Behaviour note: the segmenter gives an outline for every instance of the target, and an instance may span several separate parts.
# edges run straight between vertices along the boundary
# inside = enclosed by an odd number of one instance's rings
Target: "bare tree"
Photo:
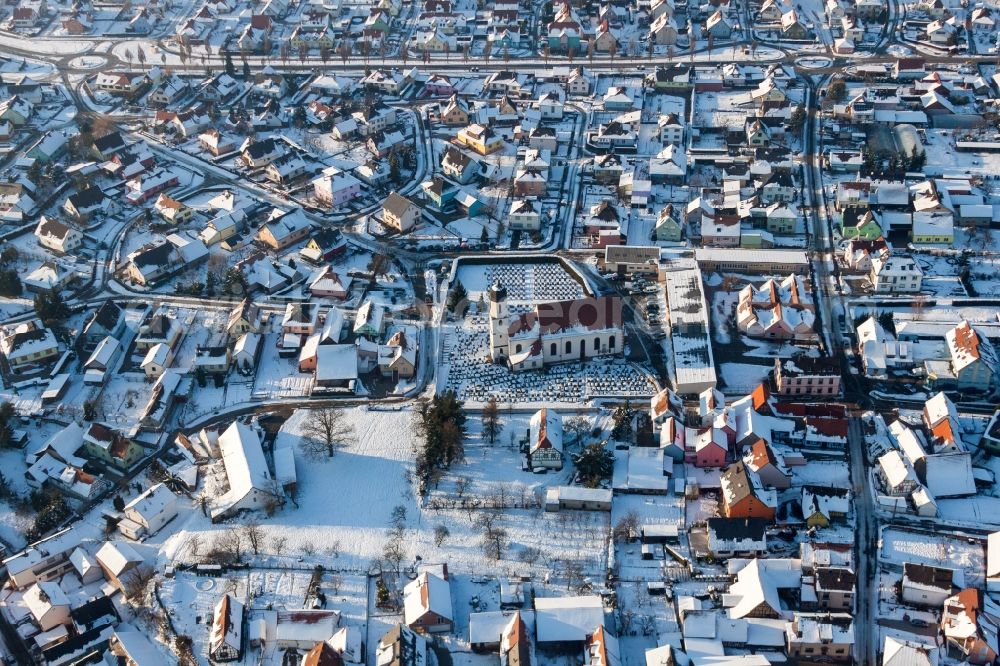
[[[213,545],[213,549],[225,562],[232,563],[237,563],[242,561],[244,553],[244,545],[241,530],[236,527],[230,527],[217,535]]]
[[[332,457],[338,448],[350,443],[355,438],[355,432],[353,426],[347,422],[345,412],[339,409],[327,407],[311,411],[308,415],[303,430],[302,448],[309,455],[315,457]]]
[[[437,524],[434,529],[433,536],[434,545],[437,547],[441,547],[444,542],[450,534],[448,527],[442,524]]]
[[[241,538],[255,555],[259,555],[264,543],[264,532],[259,522],[254,518],[250,518],[241,526]]]
[[[134,605],[145,605],[145,601],[150,583],[155,579],[155,569],[147,564],[143,564],[126,572],[119,579],[122,586],[122,591],[126,598]]]
[[[612,535],[613,539],[618,542],[630,541],[638,536],[641,528],[640,519],[638,513],[634,511],[630,511],[621,517],[615,526]]]
[[[573,437],[573,443],[576,444],[590,431],[590,423],[585,417],[577,416],[566,420],[564,424],[564,430]]]
[[[280,535],[272,537],[270,544],[272,552],[277,556],[281,556],[287,545],[287,537]]]
[[[482,413],[482,419],[483,433],[484,437],[488,438],[491,445],[495,443],[496,436],[502,431],[502,425],[499,416],[497,401],[495,396],[491,396],[485,406]]]
[[[285,501],[284,489],[279,481],[275,480],[271,480],[268,488],[270,492],[263,498],[263,508],[267,516],[273,516],[277,510],[283,506]]]
[[[337,595],[343,583],[343,577],[338,573],[335,572],[328,575],[326,580],[332,594]]]
[[[455,479],[454,483],[456,496],[461,500],[468,489],[470,484],[470,480],[468,477],[460,476]]]
[[[532,566],[538,562],[542,555],[541,549],[533,546],[527,546],[518,553],[518,559],[522,562]]]
[[[495,560],[502,559],[504,551],[509,543],[509,536],[506,530],[500,525],[499,514],[489,513],[485,513],[480,516],[479,522],[479,526],[482,530],[482,545],[484,554],[488,559]]]
[[[406,559],[407,555],[406,545],[403,540],[391,536],[383,546],[383,557],[387,564],[391,564],[392,568],[398,575],[401,570],[401,562]]]
[[[575,559],[565,559],[563,562],[566,579],[566,589],[568,590],[581,584],[583,579],[583,568],[581,563]]]
[[[193,558],[197,558],[203,544],[201,535],[197,533],[192,533],[187,540],[185,547],[189,556]]]

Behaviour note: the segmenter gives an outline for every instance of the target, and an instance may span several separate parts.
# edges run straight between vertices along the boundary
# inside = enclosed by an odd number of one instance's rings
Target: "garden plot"
[[[250,619],[263,610],[299,610],[307,607],[306,598],[312,572],[308,565],[300,564],[301,569],[275,569],[232,572],[225,577],[204,577],[185,572],[177,573],[175,578],[162,580],[159,596],[171,611],[171,623],[177,633],[190,636],[194,643],[194,652],[201,663],[210,663],[208,656],[208,641],[215,606],[224,594],[229,593],[245,604]],[[340,626],[346,626],[365,634],[368,621],[368,581],[366,576],[326,574],[320,580],[320,588],[327,596],[327,609],[341,612]],[[263,652],[246,644],[242,659],[235,664],[253,664],[259,666],[280,666],[285,650],[278,650],[275,646],[265,647]]]
[[[576,562],[582,575],[603,580],[607,554],[603,537],[610,529],[609,513],[580,511],[546,512],[534,501],[529,508],[487,509],[433,509],[423,505],[414,493],[412,475],[418,442],[413,432],[413,411],[404,409],[384,411],[360,407],[344,411],[356,434],[353,441],[330,458],[306,458],[299,447],[303,422],[309,417],[309,410],[296,411],[277,435],[294,448],[297,459],[298,485],[294,502],[289,502],[271,518],[258,514],[264,538],[262,552],[249,560],[276,566],[295,566],[298,561],[343,572],[364,573],[383,556],[394,509],[401,506],[406,513],[405,568],[420,562],[448,562],[450,571],[487,576],[515,573],[564,582],[566,561]],[[489,492],[507,480],[520,479],[526,486],[530,479],[509,450],[470,446],[468,461],[447,472],[439,485],[440,493],[454,487],[454,476],[471,476],[470,493]],[[199,541],[206,549],[229,524],[212,524],[200,511],[189,511],[160,549],[164,559],[176,562],[198,561],[189,545]],[[484,556],[480,519],[485,512],[497,515],[498,525],[505,529],[510,540],[498,562]],[[211,468],[205,481],[206,495],[224,483],[219,469]],[[485,478],[487,464],[510,470]],[[445,527],[448,537],[436,543],[435,527]],[[563,482],[562,476],[537,476],[538,481]]]
[[[593,398],[626,396],[635,398],[650,397],[657,391],[654,382],[636,366],[620,358],[593,359],[585,363],[561,364],[547,367],[540,371],[516,373],[503,366],[494,364],[488,360],[489,336],[486,317],[470,317],[446,333],[442,357],[443,363],[439,375],[445,389],[455,391],[461,399],[475,403],[486,402],[492,395],[501,403],[515,402],[524,406],[537,405],[557,406],[561,404],[574,405]]]
[[[486,298],[486,292],[495,281],[499,281],[508,291],[508,303],[531,305],[538,303],[577,299],[587,295],[582,284],[558,262],[533,263],[469,264],[462,264],[457,271],[457,279],[466,289],[470,301],[478,300],[480,296]]]
[[[562,470],[551,470],[544,474],[538,474],[522,469],[524,457],[520,451],[520,442],[528,433],[530,414],[521,412],[510,415],[501,404],[500,413],[502,429],[492,444],[477,431],[481,425],[477,419],[467,424],[469,436],[465,445],[465,459],[452,467],[448,475],[432,488],[427,503],[429,507],[436,506],[436,500],[451,503],[464,497],[476,500],[503,495],[509,503],[528,504],[544,496],[546,486],[569,484],[572,474],[572,464],[568,459],[569,454],[578,447],[568,432],[565,437],[564,451],[568,456]],[[560,411],[564,421],[574,416],[570,411]]]
[[[796,486],[803,485],[813,485],[843,488],[850,487],[849,468],[841,462],[835,462],[811,460],[807,465],[797,466],[792,469],[793,478]]]
[[[928,292],[936,296],[958,296],[963,297],[968,295],[958,276],[958,269],[955,256],[941,256],[926,254],[913,255],[924,274],[921,284],[923,292]]]
[[[995,256],[974,256],[969,258],[969,283],[976,296],[987,297],[993,297],[1000,296],[1000,280],[998,280],[998,269],[1000,269],[1000,257]]]
[[[981,542],[942,534],[898,528],[887,528],[882,531],[879,557],[881,561],[901,566],[905,563],[918,563],[927,565],[960,569],[964,572],[966,586],[977,587],[983,583],[985,572],[985,548]]]

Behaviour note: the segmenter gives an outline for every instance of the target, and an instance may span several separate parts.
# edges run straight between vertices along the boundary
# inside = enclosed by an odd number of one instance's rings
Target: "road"
[[[850,475],[854,493],[856,573],[855,608],[855,657],[860,666],[873,666],[877,663],[876,654],[880,647],[877,643],[878,634],[874,624],[878,609],[877,593],[879,587],[873,584],[877,579],[876,561],[878,525],[877,512],[873,502],[868,472],[867,453],[860,419],[853,417],[848,421],[848,436]]]
[[[821,117],[818,107],[817,91],[825,85],[829,77],[821,75],[817,81],[805,76],[807,120],[804,129],[803,190],[809,216],[812,278],[817,311],[817,324],[823,332],[827,354],[841,359],[844,371],[849,372],[850,359],[843,343],[839,316],[847,316],[846,303],[835,273],[836,254],[833,244],[831,220],[825,199],[821,155]],[[863,666],[874,666],[879,648],[877,630],[874,624],[878,609],[877,588],[873,583],[877,578],[874,544],[878,533],[878,514],[872,500],[872,489],[869,482],[867,453],[859,419],[853,416],[848,422],[848,436],[850,476],[854,492],[854,503],[857,580],[855,594],[855,659]]]

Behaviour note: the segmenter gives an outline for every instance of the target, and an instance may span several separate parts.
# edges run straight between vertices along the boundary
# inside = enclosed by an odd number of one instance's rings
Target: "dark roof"
[[[760,518],[717,518],[708,519],[708,530],[715,533],[716,538],[727,541],[749,540],[762,541],[765,536],[765,531],[768,521]]]
[[[473,161],[471,157],[462,151],[453,146],[449,146],[442,160],[450,163],[463,170]]]
[[[833,357],[811,357],[804,354],[798,354],[793,357],[794,368],[790,368],[788,362],[782,362],[782,373],[787,375],[796,376],[801,374],[810,375],[839,376],[841,373],[841,366],[839,358]]]
[[[106,300],[95,312],[91,321],[109,331],[115,328],[121,316],[122,310],[113,300]]]
[[[51,236],[62,239],[71,231],[72,227],[52,218],[46,216],[42,216],[39,226],[39,230],[41,234]]]
[[[264,140],[252,143],[247,147],[245,152],[253,159],[255,160],[275,152],[276,148],[275,141],[272,137]]]
[[[611,222],[618,221],[620,217],[617,209],[607,199],[599,203],[596,212],[592,213],[591,217],[597,219]]]
[[[146,325],[144,335],[148,337],[165,335],[171,328],[173,319],[164,314],[155,314]]]
[[[410,200],[397,192],[391,192],[383,203],[383,208],[398,217],[403,215],[412,206],[416,206]]]
[[[125,146],[125,142],[119,132],[115,131],[94,140],[93,145],[99,152],[104,153],[110,150],[115,150]]]
[[[817,568],[815,571],[817,586],[822,589],[827,590],[833,590],[852,591],[856,583],[856,574],[848,568]]]
[[[774,185],[786,187],[794,187],[794,181],[789,173],[782,171],[774,171],[764,184],[769,185]]]
[[[953,584],[954,571],[951,569],[908,562],[904,564],[904,577],[916,583],[950,592],[952,588]]]
[[[731,505],[735,505],[747,497],[755,496],[754,490],[744,463],[741,461],[737,461],[726,469],[722,477],[726,482],[731,491],[732,495]]]
[[[70,196],[69,198],[73,205],[78,211],[102,204],[105,197],[103,192],[99,187],[91,186]]]
[[[317,244],[323,251],[328,250],[340,245],[343,241],[343,235],[339,229],[331,228],[325,228],[318,231],[312,235],[311,240]]]
[[[42,328],[33,328],[28,330],[15,333],[12,337],[10,345],[10,350],[15,350],[26,344],[45,339],[48,335],[46,329]]]
[[[621,298],[614,296],[604,296],[538,304],[534,312],[525,313],[511,322],[510,329],[512,335],[524,330],[531,329],[536,321],[543,332],[553,333],[580,326],[592,331],[622,327],[622,309]]]
[[[162,266],[168,264],[173,257],[174,247],[169,242],[165,242],[140,251],[132,257],[132,263],[136,266],[140,268],[147,266]]]

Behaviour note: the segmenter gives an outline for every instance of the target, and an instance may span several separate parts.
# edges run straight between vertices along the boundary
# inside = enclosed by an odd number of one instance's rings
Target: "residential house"
[[[541,468],[562,469],[563,463],[563,436],[562,417],[553,409],[543,408],[535,413],[529,421],[528,440],[528,445],[527,449],[529,462],[532,468]]]
[[[83,233],[74,227],[43,215],[40,219],[34,233],[40,245],[59,254],[69,254],[82,246],[84,238]]]
[[[776,491],[764,489],[759,477],[746,466],[744,462],[740,461],[729,466],[721,477],[722,514],[728,518],[762,518],[768,520],[774,520],[777,507]]]
[[[496,133],[489,127],[478,124],[472,124],[465,127],[458,132],[456,136],[456,141],[460,144],[469,148],[481,155],[489,155],[503,148],[504,144],[503,137]]]
[[[16,372],[24,366],[41,364],[59,355],[59,348],[58,343],[52,331],[42,325],[41,321],[33,319],[4,329],[0,342],[0,349],[12,370]]]
[[[85,452],[91,459],[95,459],[105,465],[110,465],[120,472],[126,472],[132,469],[146,455],[142,446],[105,424],[96,422],[90,424],[84,434],[83,441]]]
[[[903,576],[901,586],[901,598],[904,603],[922,607],[939,608],[954,594],[961,585],[963,577],[961,572],[953,569],[910,562],[905,562],[903,566]]]
[[[412,229],[420,217],[421,211],[420,207],[398,192],[391,192],[383,203],[383,224],[388,227],[400,233],[405,233]]]
[[[123,511],[124,517],[118,524],[119,531],[128,538],[135,540],[154,535],[177,515],[178,511],[176,497],[164,483],[157,483],[126,504]]]
[[[450,585],[445,567],[444,577],[425,571],[404,587],[403,617],[405,625],[411,629],[420,633],[435,633],[450,632],[454,626]]]
[[[285,211],[275,208],[268,217],[266,222],[260,228],[256,237],[258,241],[275,250],[282,250],[304,239],[310,232],[312,228],[307,218],[297,209],[289,211]]]

